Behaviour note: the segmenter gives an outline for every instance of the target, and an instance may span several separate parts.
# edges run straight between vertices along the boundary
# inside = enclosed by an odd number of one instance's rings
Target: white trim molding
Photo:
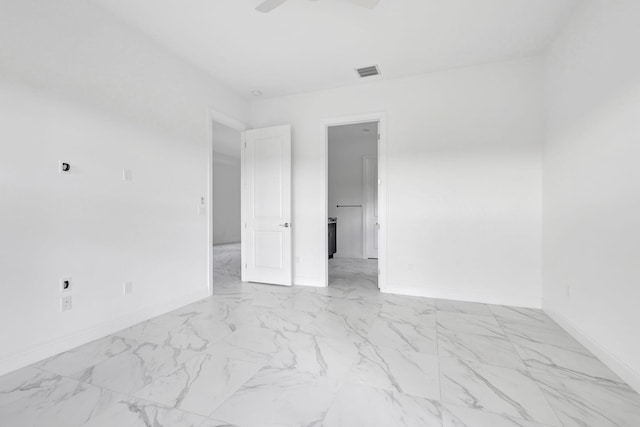
[[[207,260],[208,296],[213,295],[213,244],[214,240],[213,235],[213,171],[214,164],[213,159],[214,155],[213,138],[213,131],[214,123],[218,123],[236,130],[243,133],[247,128],[245,124],[220,112],[213,109],[209,109],[208,114],[208,157],[207,188],[208,195],[207,208],[208,212],[207,249]],[[244,188],[243,184],[241,182],[241,188]],[[243,171],[240,175],[243,176]],[[241,145],[244,141],[242,139]]]
[[[378,267],[379,271],[378,280],[378,287],[382,292],[386,292],[387,280],[387,204],[387,116],[385,112],[372,113],[321,119],[321,133],[324,146],[324,163],[323,168],[324,176],[322,196],[324,209],[322,218],[324,233],[324,287],[328,286],[328,258],[327,254],[328,240],[328,133],[329,127],[343,125],[372,122],[378,122],[378,146],[378,202],[379,216],[378,221],[380,225],[379,234]]]
[[[541,309],[540,295],[522,295],[506,294],[494,292],[485,292],[477,290],[466,289],[458,290],[453,290],[443,287],[437,287],[425,288],[423,284],[412,285],[411,284],[400,287],[396,287],[389,285],[381,292],[393,294],[430,298],[482,303],[496,305],[506,305],[510,306]]]
[[[114,333],[126,328],[208,297],[208,289],[203,287],[199,291],[149,306],[110,321],[100,323],[92,327],[55,340],[37,344],[25,351],[12,355],[0,360],[0,376],[35,363]]]
[[[572,336],[596,356],[596,357],[613,371],[632,388],[640,394],[640,373],[636,371],[610,352],[582,329],[562,314],[554,310],[545,308],[544,311],[555,321]]]

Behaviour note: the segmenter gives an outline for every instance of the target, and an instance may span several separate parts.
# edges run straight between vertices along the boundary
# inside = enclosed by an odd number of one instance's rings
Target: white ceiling
[[[542,51],[549,45],[580,0],[382,0],[375,10],[359,7],[345,0],[291,0],[267,15],[253,9],[262,0],[90,0],[108,9],[128,23],[140,29],[188,60],[204,69],[243,95],[249,97],[252,90],[258,89],[267,97],[362,83],[356,76],[354,68],[375,64],[379,65],[384,79],[417,74],[435,70],[519,57]]]

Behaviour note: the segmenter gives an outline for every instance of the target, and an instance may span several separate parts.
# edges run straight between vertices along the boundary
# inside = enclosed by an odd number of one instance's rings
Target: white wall
[[[214,108],[240,120],[247,120],[249,105],[203,73],[85,1],[46,2],[31,0],[6,0],[0,6],[0,160],[0,272],[0,374],[207,295],[207,218],[196,215],[201,197],[207,195],[207,167],[209,152],[208,108]],[[59,312],[59,277],[73,277],[73,311]],[[68,177],[58,174],[58,160],[70,161],[72,169]],[[134,281],[134,293],[123,297],[123,281]],[[126,183],[121,180],[123,167],[133,170],[133,182]]]
[[[220,153],[214,152],[213,175],[213,241],[214,245],[240,242],[241,234],[241,175],[240,158],[229,156]],[[240,142],[238,139],[238,147]]]
[[[386,112],[388,123],[388,195],[387,218],[388,291],[401,293],[540,307],[541,285],[541,145],[543,135],[543,72],[541,59],[533,58],[451,70],[408,78],[272,99],[257,100],[252,105],[253,127],[290,123],[293,125],[294,275],[294,283],[323,286],[326,253],[324,245],[324,169],[323,119],[374,112]]]
[[[549,128],[544,160],[544,308],[578,337],[631,384],[640,391],[640,342],[638,338],[640,321],[640,181],[640,56],[637,49],[640,36],[640,3],[631,0],[609,1],[586,1],[553,46],[548,59]]]
[[[330,217],[337,217],[337,249],[334,258],[364,258],[363,247],[363,211],[364,207],[363,192],[363,156],[377,157],[377,124],[372,122],[369,126],[371,132],[351,137],[352,132],[340,132],[340,128],[333,127],[329,129],[328,152],[328,211]],[[362,205],[362,208],[349,207],[345,208],[337,208],[337,205]],[[363,125],[348,125],[360,129]]]

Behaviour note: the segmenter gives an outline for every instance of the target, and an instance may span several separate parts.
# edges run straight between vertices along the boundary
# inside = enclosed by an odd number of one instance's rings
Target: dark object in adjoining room
[[[328,230],[328,259],[332,259],[334,254],[336,253],[336,240],[337,230],[336,226],[337,218],[333,217],[329,217]]]

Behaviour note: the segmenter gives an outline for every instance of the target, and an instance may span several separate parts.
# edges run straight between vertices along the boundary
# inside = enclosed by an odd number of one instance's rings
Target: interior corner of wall
[[[70,335],[39,344],[27,349],[0,359],[0,376],[38,362],[47,358],[104,337],[126,328],[200,300],[209,296],[209,289],[207,285],[192,293],[148,306],[115,319],[102,322],[87,329],[76,332]]]

